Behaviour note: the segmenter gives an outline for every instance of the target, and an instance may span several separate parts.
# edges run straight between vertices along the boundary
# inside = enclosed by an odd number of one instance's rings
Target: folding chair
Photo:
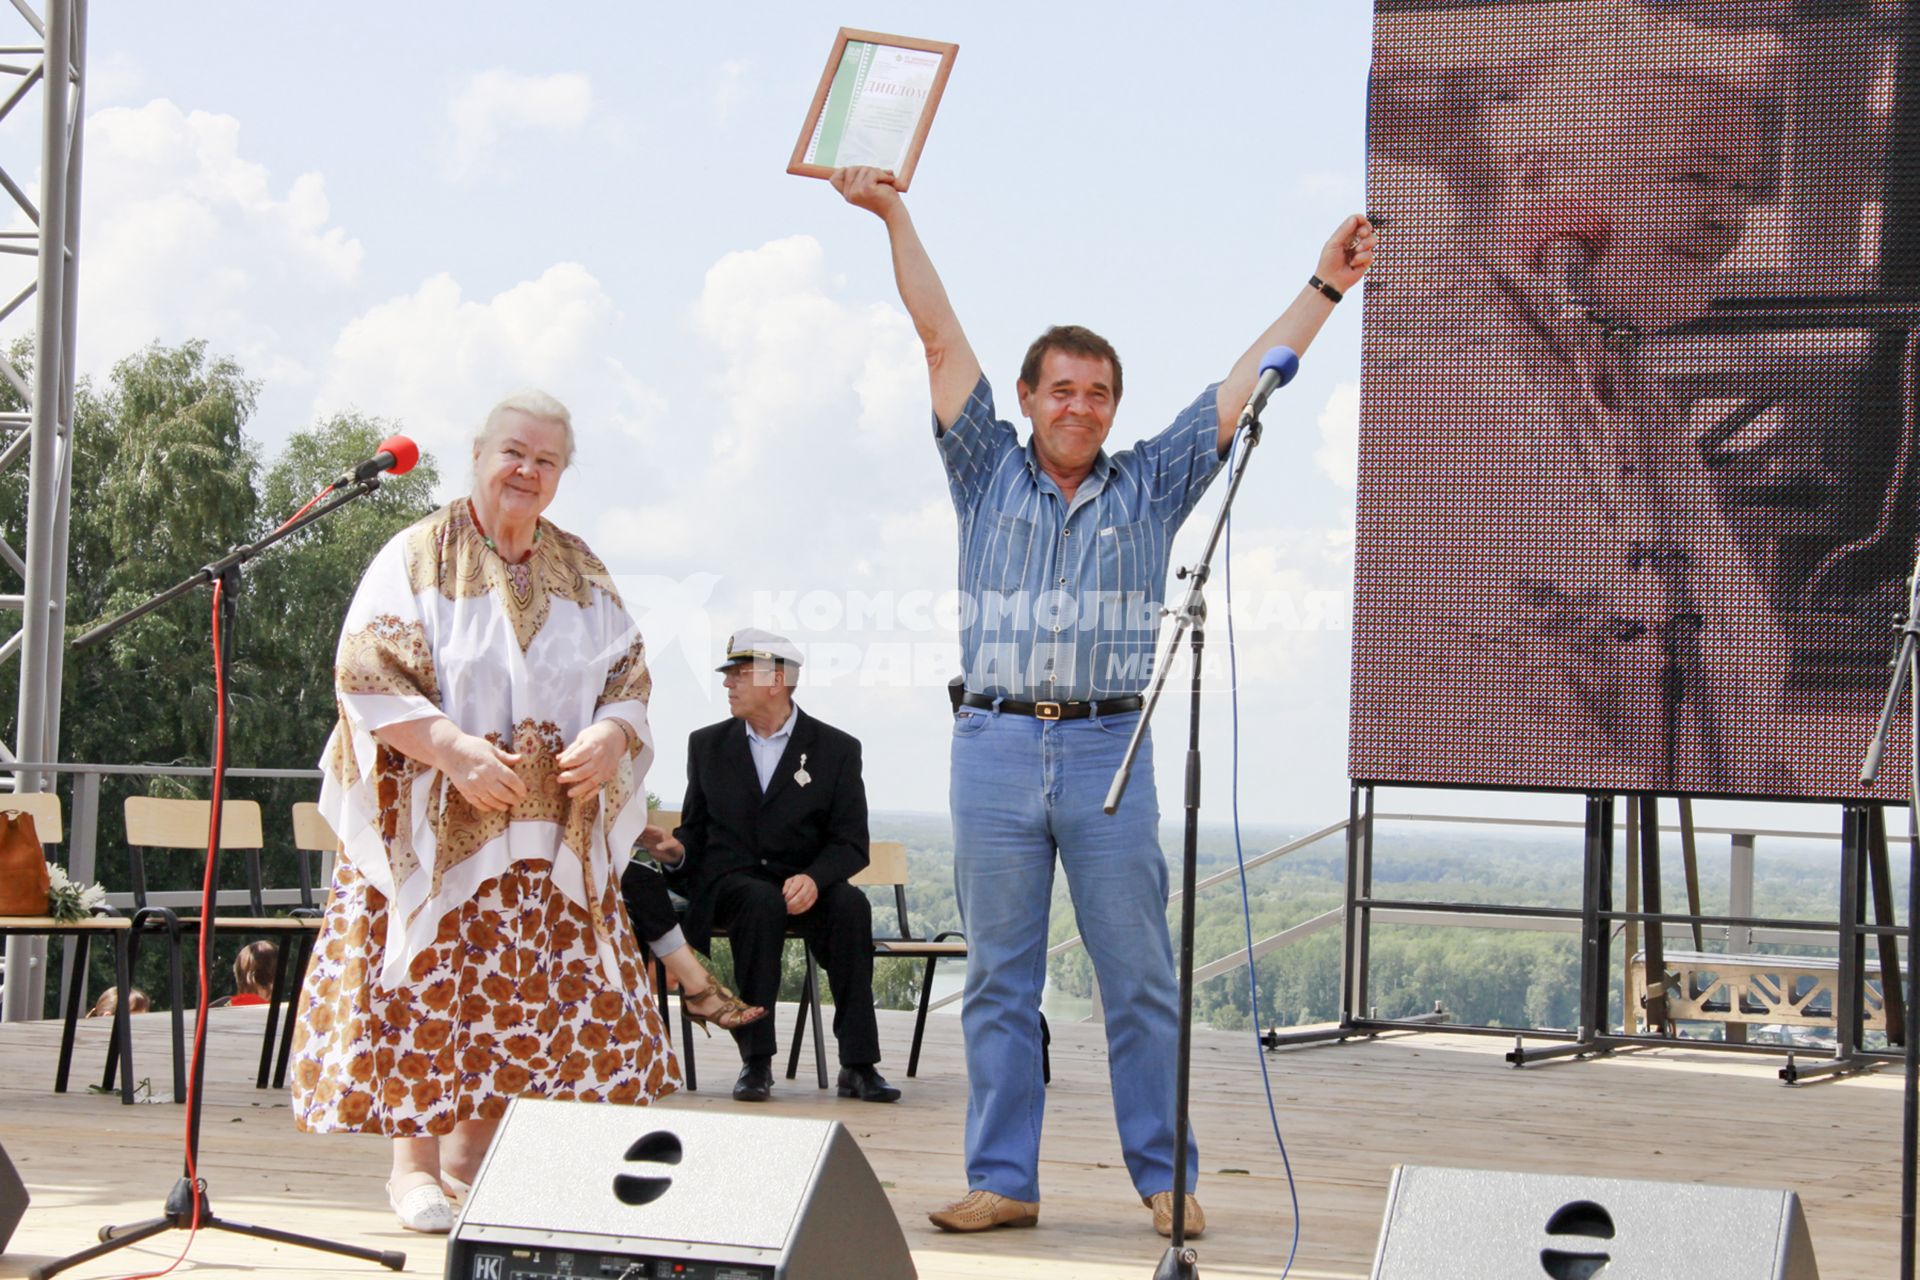
[[[168,947],[173,1028],[174,1102],[185,1100],[184,997],[181,957],[183,941],[207,927],[223,932],[278,939],[283,969],[290,939],[310,938],[318,926],[317,918],[274,916],[266,912],[260,862],[263,840],[260,807],[256,801],[228,799],[223,804],[221,850],[245,853],[247,916],[215,916],[210,923],[149,902],[147,855],[164,851],[202,853],[206,850],[211,806],[209,801],[132,796],[125,801],[124,813],[135,909],[131,950],[135,955],[143,934],[160,933]],[[272,1049],[272,1027],[279,999],[278,984],[269,1005],[269,1028],[262,1046],[262,1074]],[[210,1002],[213,993],[202,990],[197,998]]]
[[[897,935],[874,937],[875,958],[919,959],[925,962],[907,1070],[908,1079],[916,1076],[937,963],[944,959],[967,959],[968,945],[961,931],[944,931],[930,939],[917,936],[910,926],[906,893],[908,868],[904,844],[894,841],[875,841],[870,845],[868,866],[850,878],[851,885],[893,889],[897,928]],[[820,983],[811,951],[806,955],[807,979],[801,997],[801,1019],[797,1021],[787,1076],[793,1077],[809,1005],[816,1001]],[[1050,1083],[1050,1034],[1044,1014],[1041,1018],[1043,1080]],[[819,1054],[820,1021],[815,1007],[812,1020]]]
[[[102,906],[84,921],[61,921],[48,916],[0,916],[0,936],[64,936],[72,941],[72,966],[64,1011],[61,1047],[56,1067],[55,1092],[66,1093],[93,939],[104,936],[114,949],[116,995],[118,1002],[114,1018],[113,1042],[120,1058],[130,1062],[129,992],[131,971],[128,942],[132,929],[132,921]],[[49,792],[0,795],[0,812],[12,810],[30,814],[43,845],[60,844],[64,838],[62,806],[57,795]],[[123,1073],[121,1091],[123,1104],[133,1103],[132,1073]],[[102,1087],[111,1087],[113,1074],[111,1061]]]

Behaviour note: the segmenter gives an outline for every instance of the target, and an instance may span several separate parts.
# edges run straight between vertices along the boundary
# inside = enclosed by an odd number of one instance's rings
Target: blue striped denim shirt
[[[1216,386],[1209,386],[1161,432],[1113,455],[1101,451],[1070,505],[1010,424],[996,417],[990,384],[983,375],[954,426],[935,430],[959,521],[960,640],[967,689],[1022,700],[1096,700],[1140,692],[1149,681],[1172,538],[1219,468]]]

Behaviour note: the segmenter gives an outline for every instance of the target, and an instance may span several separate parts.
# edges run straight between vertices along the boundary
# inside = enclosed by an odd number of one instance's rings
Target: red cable
[[[208,854],[203,879],[201,929],[211,929],[216,898],[214,881],[217,853],[213,835],[221,815],[227,729],[226,718],[225,676],[220,619],[223,583],[218,578],[213,582],[212,629],[217,715],[214,761],[215,784],[211,804]],[[193,1052],[187,1078],[188,1094],[185,1111],[188,1129],[185,1139],[187,1176],[194,1203],[188,1237],[178,1256],[163,1269],[118,1278],[122,1280],[158,1280],[176,1270],[188,1255],[200,1225],[201,1198],[192,1128],[195,1092],[199,1074],[197,1066],[204,1052],[209,1006],[210,979],[204,942],[198,949],[197,969],[200,997],[196,1013]]]
[[[213,793],[211,801],[208,854],[203,879],[201,929],[211,929],[216,901],[214,880],[217,854],[213,832],[218,828],[221,815],[226,764],[227,708],[225,689],[226,675],[220,618],[224,584],[217,577],[212,584],[212,637],[217,706]],[[188,1130],[185,1141],[187,1175],[194,1203],[188,1238],[179,1255],[164,1269],[117,1278],[121,1280],[158,1280],[176,1270],[186,1258],[198,1233],[201,1202],[195,1147],[191,1129],[198,1072],[196,1068],[204,1051],[209,1005],[210,977],[206,962],[207,950],[203,943],[198,949],[197,967],[200,997],[196,1014],[193,1051],[188,1074],[186,1108]],[[292,525],[337,488],[331,483],[278,528],[277,533]]]
[[[277,533],[283,531],[289,526],[295,523],[318,503],[334,491],[336,484],[330,484],[316,495],[304,506],[274,531]]]

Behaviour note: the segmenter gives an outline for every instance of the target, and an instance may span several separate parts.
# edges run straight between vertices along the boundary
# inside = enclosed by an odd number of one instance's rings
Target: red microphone
[[[365,482],[383,473],[404,474],[418,463],[420,452],[416,443],[406,436],[397,434],[380,441],[379,452],[334,480],[334,488]]]

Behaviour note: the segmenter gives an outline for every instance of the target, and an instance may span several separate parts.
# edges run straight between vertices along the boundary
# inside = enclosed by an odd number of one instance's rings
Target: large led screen
[[[1920,294],[1915,236],[1919,6],[1899,0],[1519,0],[1503,3],[1378,0],[1369,123],[1369,206],[1381,219],[1381,249],[1366,290],[1350,774],[1363,781],[1807,798],[1904,797],[1902,748],[1874,793],[1857,776],[1883,692],[1916,536],[1915,380],[1920,374]]]

